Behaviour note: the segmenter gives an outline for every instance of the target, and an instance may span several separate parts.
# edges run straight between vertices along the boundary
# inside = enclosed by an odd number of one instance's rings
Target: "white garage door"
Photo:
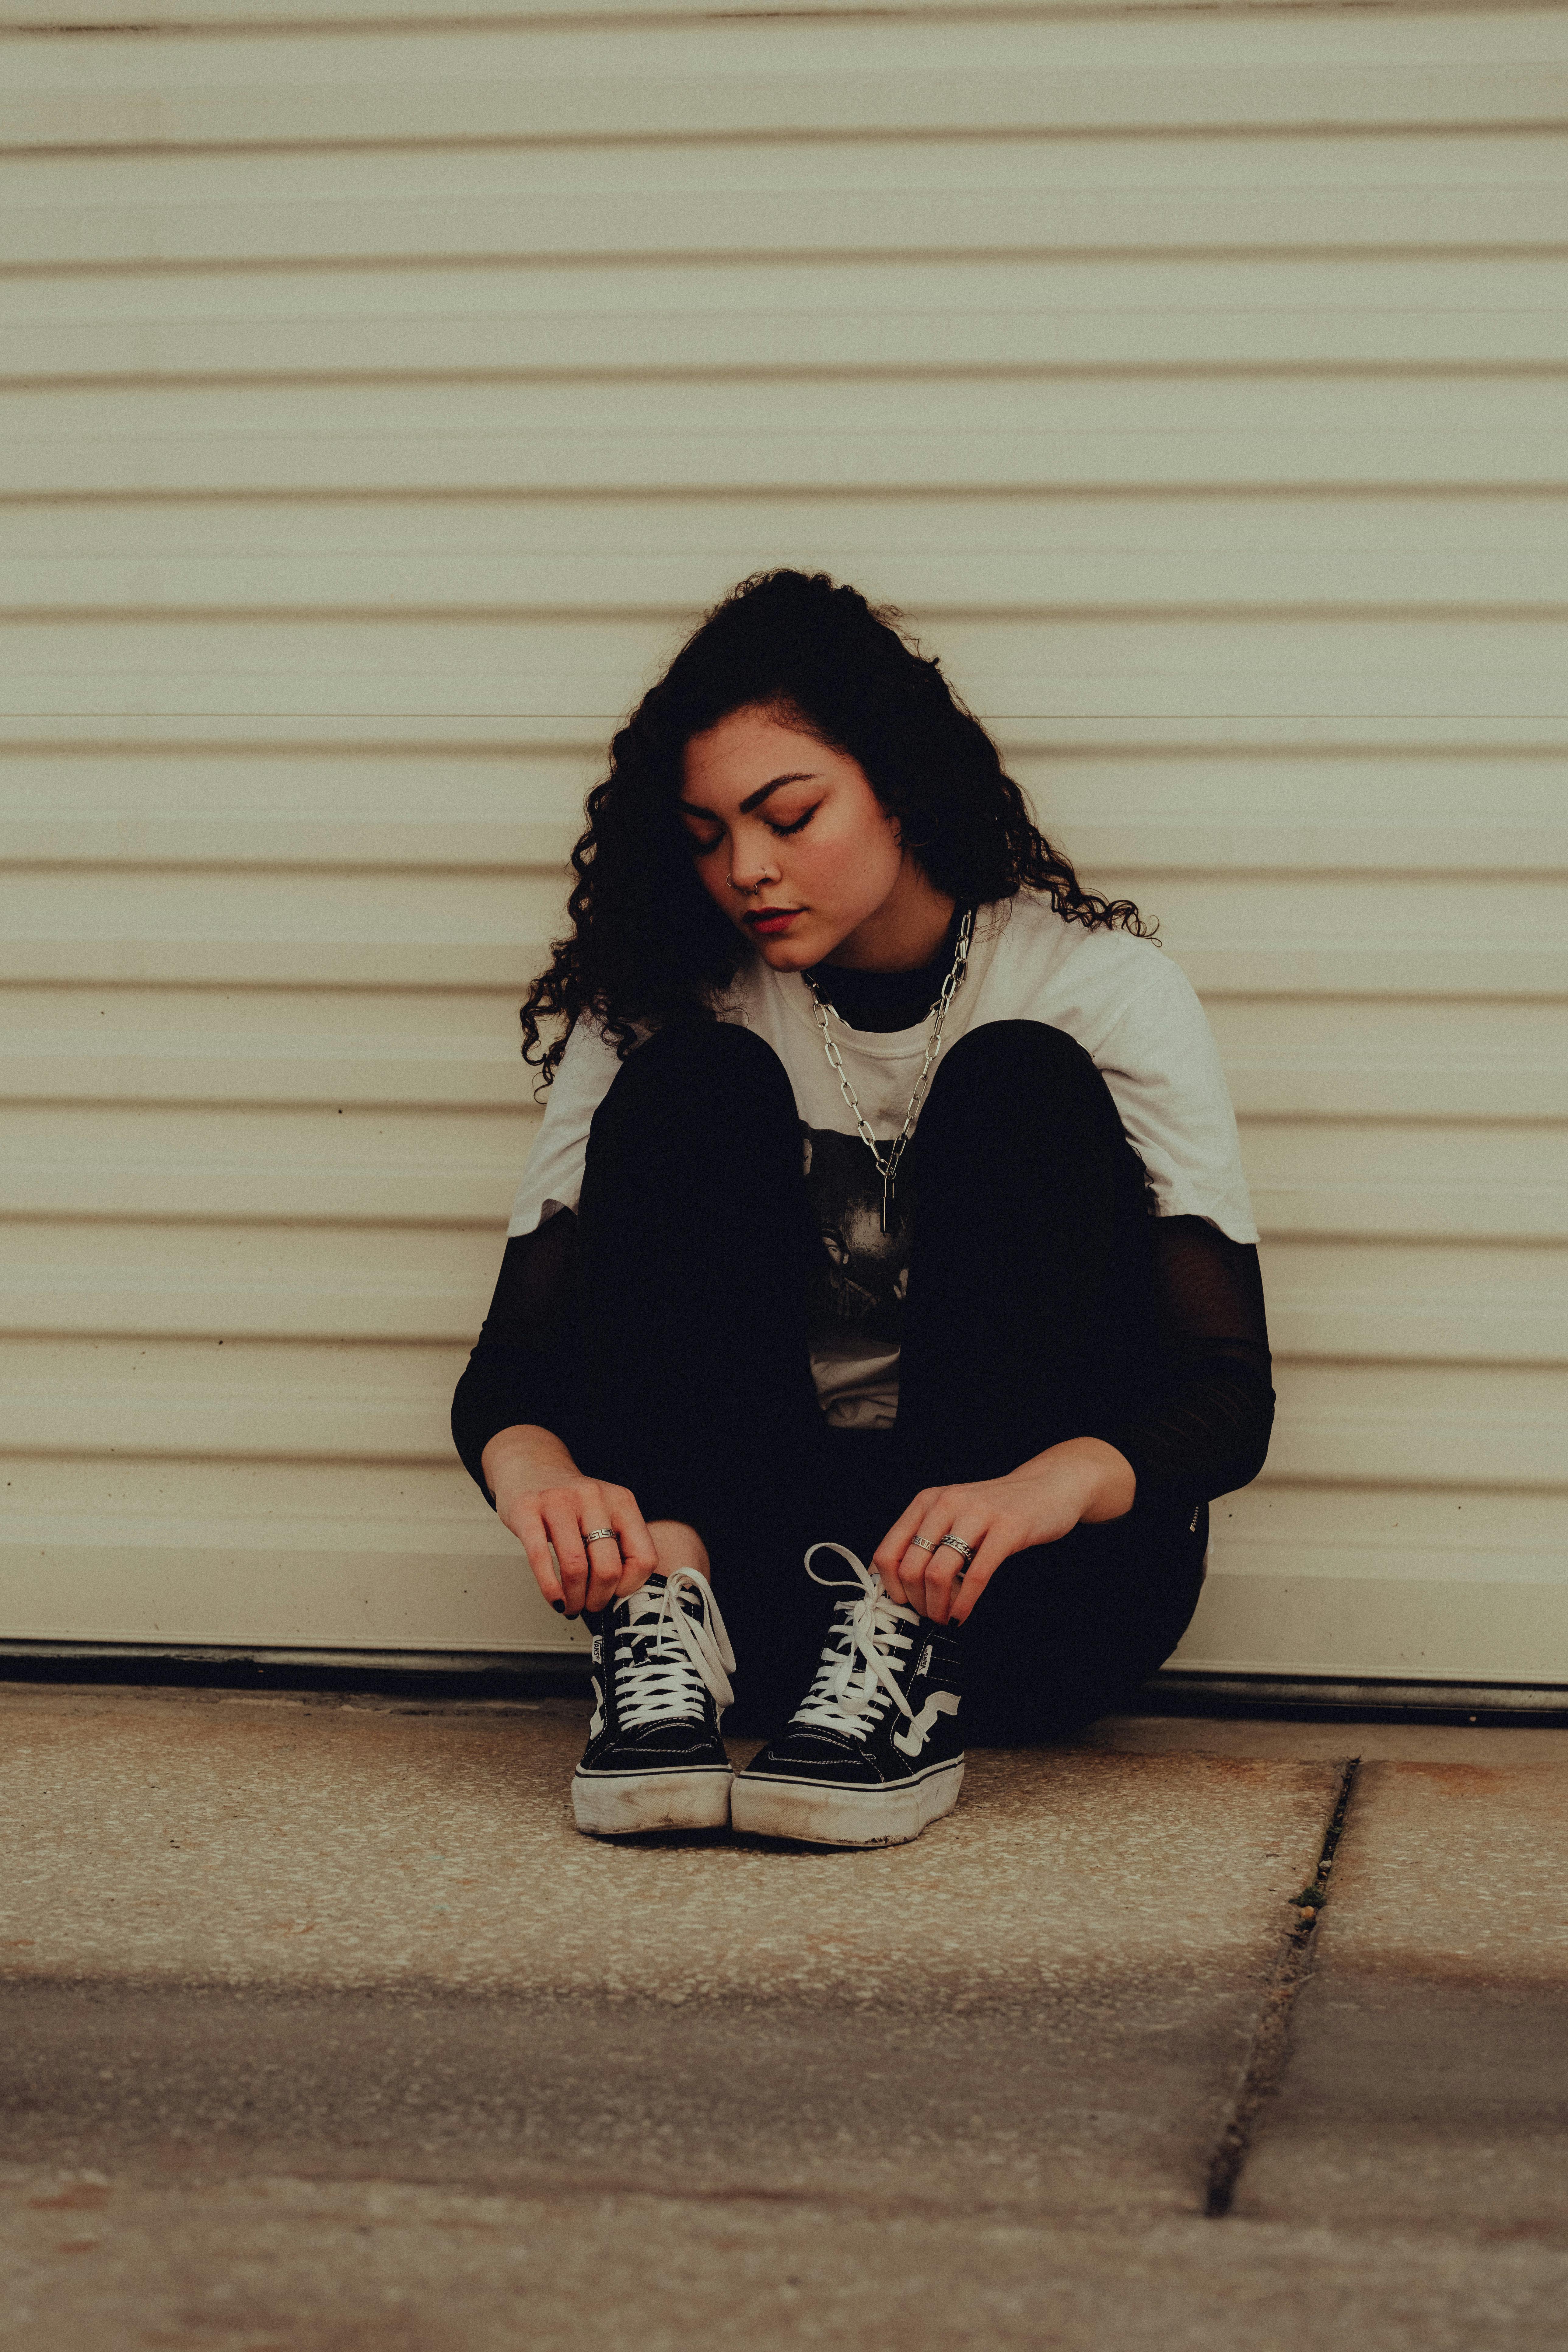
[[[610,727],[706,603],[759,565],[821,565],[905,606],[1004,742],[1040,813],[1098,887],[1136,896],[1203,992],[1228,1066],[1264,1238],[1281,1415],[1266,1476],[1217,1508],[1209,1590],[1178,1663],[1215,1671],[1568,1683],[1564,857],[1568,16],[1511,7],[1364,12],[1298,5],[689,15],[373,0],[142,0],[119,32],[103,0],[54,0],[0,36],[0,492],[5,971],[1,1633],[11,1640],[521,1652],[570,1645],[450,1454],[446,1405],[486,1302],[534,1111],[515,1052],[515,1003],[559,915],[563,850]]]

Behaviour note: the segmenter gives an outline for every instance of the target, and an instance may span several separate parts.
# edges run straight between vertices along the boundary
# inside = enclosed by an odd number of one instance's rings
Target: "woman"
[[[524,1049],[552,1090],[518,1197],[494,1302],[453,1404],[457,1447],[557,1609],[590,1623],[597,1706],[573,1792],[578,1825],[596,1834],[718,1823],[820,1843],[870,1845],[909,1839],[957,1801],[964,1725],[984,1741],[1061,1738],[1130,1694],[1178,1642],[1202,1584],[1208,1498],[1247,1483],[1262,1465],[1274,1405],[1256,1241],[1225,1081],[1201,1007],[1128,902],[1096,898],[1035,828],[988,736],[889,616],[825,577],[783,571],[747,581],[709,616],[614,740],[609,776],[590,793],[566,939],[523,1005]],[[733,1780],[718,1727],[728,1705],[767,1745]]]

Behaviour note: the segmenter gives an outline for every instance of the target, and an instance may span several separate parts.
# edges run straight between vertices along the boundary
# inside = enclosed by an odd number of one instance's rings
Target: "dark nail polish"
[[[550,1604],[557,1613],[565,1614],[565,1605],[563,1600],[556,1600]]]

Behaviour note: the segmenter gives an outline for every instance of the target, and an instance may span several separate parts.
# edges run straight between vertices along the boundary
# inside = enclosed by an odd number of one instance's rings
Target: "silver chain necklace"
[[[899,1166],[916,1125],[940,1047],[946,1016],[964,976],[973,926],[973,909],[965,909],[960,928],[953,961],[944,979],[934,1005],[921,1067],[899,1135],[885,1147],[879,1144],[866,1118],[829,1027],[829,1015],[842,1023],[842,1017],[809,972],[803,973],[810,991],[828,1063],[837,1076],[844,1101],[853,1116],[859,1137],[868,1149],[882,1181],[881,1230],[885,1235],[889,1230],[889,1213]]]

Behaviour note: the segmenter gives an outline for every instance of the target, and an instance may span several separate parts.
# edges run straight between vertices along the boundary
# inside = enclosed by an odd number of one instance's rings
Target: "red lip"
[[[766,935],[773,935],[781,930],[805,909],[779,908],[760,908],[748,913],[744,918],[747,926]]]

